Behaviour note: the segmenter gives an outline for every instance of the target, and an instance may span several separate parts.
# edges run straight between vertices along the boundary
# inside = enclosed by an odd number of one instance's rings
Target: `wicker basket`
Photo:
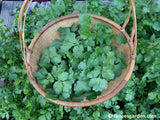
[[[122,73],[120,77],[118,77],[114,80],[109,82],[108,87],[107,89],[102,91],[102,94],[95,99],[91,101],[83,100],[85,101],[77,102],[70,102],[58,100],[54,100],[46,98],[47,99],[53,103],[65,106],[76,107],[83,107],[98,104],[110,99],[120,92],[121,90],[127,83],[130,78],[131,74],[132,74],[135,63],[136,54],[137,40],[137,30],[136,17],[134,0],[130,0],[130,4],[129,13],[127,18],[124,23],[122,27],[114,22],[104,17],[96,15],[90,14],[89,15],[94,18],[95,21],[98,20],[102,21],[108,25],[112,28],[113,33],[118,34],[123,33],[127,40],[126,44],[117,45],[114,39],[112,42],[112,44],[117,47],[119,51],[125,54],[126,64],[127,64],[127,68],[122,70]],[[47,95],[37,83],[35,78],[33,77],[33,73],[35,73],[38,68],[37,62],[39,61],[41,53],[42,53],[43,49],[47,48],[52,43],[54,39],[59,39],[61,34],[57,31],[59,27],[69,27],[74,23],[79,24],[79,20],[78,17],[82,14],[73,14],[65,16],[59,18],[54,20],[42,28],[33,39],[29,47],[26,46],[24,36],[24,30],[26,14],[23,23],[23,27],[22,24],[22,19],[24,10],[29,0],[25,0],[21,8],[19,15],[19,29],[20,41],[23,55],[23,59],[25,63],[28,76],[30,80],[30,82],[37,91],[44,97]],[[131,12],[131,8],[132,10],[134,19],[131,37],[128,34],[125,30],[125,28],[129,20]],[[25,54],[27,50],[27,56],[26,58]],[[29,4],[27,9],[28,11],[29,6]],[[30,3],[32,2],[31,0]]]

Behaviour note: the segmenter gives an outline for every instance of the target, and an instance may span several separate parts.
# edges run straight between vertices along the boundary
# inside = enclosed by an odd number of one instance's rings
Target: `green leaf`
[[[51,116],[52,117],[50,112],[47,112],[46,115],[47,120],[51,120]]]
[[[47,48],[45,49],[44,49],[42,54],[45,56],[48,56],[49,54],[49,49]]]
[[[80,28],[79,33],[81,38],[83,39],[87,39],[91,37],[92,35],[90,31],[90,28],[86,26],[84,26]]]
[[[6,112],[6,119],[8,120],[10,116],[9,117],[9,112]]]
[[[53,88],[54,89],[56,94],[58,94],[62,93],[63,89],[63,83],[60,81],[58,81],[54,83]]]
[[[38,117],[38,120],[46,120],[46,119],[45,115],[40,115],[42,116]]]
[[[48,70],[47,72],[46,68],[43,67],[37,71],[40,72],[43,76],[44,74],[44,76],[48,74]]]
[[[73,53],[71,52],[69,52],[65,55],[71,60],[73,57]]]
[[[125,56],[124,54],[120,52],[116,52],[116,57],[123,59]]]
[[[60,105],[59,104],[59,108],[60,116],[63,118],[64,111],[63,110],[64,107]]]
[[[77,45],[79,46],[75,46],[73,49],[73,55],[75,58],[79,58],[82,54],[84,49],[82,45]]]
[[[70,81],[64,81],[63,84],[63,93],[62,94],[65,99],[69,98],[71,93],[72,86],[72,82]]]
[[[153,29],[157,30],[155,31],[160,31],[160,23],[159,22],[155,22],[153,25]]]
[[[90,89],[88,81],[77,81],[74,86],[75,95],[76,94],[80,94],[87,91],[91,90],[91,87]]]
[[[136,63],[138,63],[138,64],[142,62],[143,60],[143,55],[142,54],[138,54],[136,58]]]
[[[101,67],[97,66],[99,67],[97,67],[91,71],[89,73],[88,71],[87,77],[90,78],[94,78],[98,77],[98,76],[100,73]]]
[[[109,99],[108,101],[105,101],[104,104],[107,109],[108,109],[112,107],[112,103]]]
[[[108,52],[107,55],[107,57],[105,61],[103,61],[103,66],[107,68],[108,69],[112,69],[114,65],[115,57],[115,53],[113,52]]]
[[[119,77],[121,74],[122,73],[121,66],[120,64],[116,64],[118,65],[114,65],[113,70],[116,77]]]
[[[146,54],[145,53],[144,60],[146,62],[151,62],[152,58],[152,56],[150,56]]]
[[[62,93],[62,95],[59,95],[58,99],[59,97],[59,100],[65,101],[69,101],[67,102],[71,101],[70,96],[69,98],[70,94],[66,93],[66,96],[65,93],[66,92]],[[63,94],[67,97],[65,99],[63,96]]]
[[[82,14],[84,15],[80,15],[79,18],[79,22],[81,26],[88,26],[86,27],[90,26],[90,24],[94,21],[92,20],[94,19],[86,14]]]
[[[67,54],[70,48],[75,45],[76,44],[74,44],[69,41],[64,41],[62,46],[60,48],[60,53]]]
[[[64,70],[68,69],[68,66],[66,61],[64,60],[63,59],[59,65],[59,67],[66,69]]]
[[[62,43],[60,40],[56,39],[51,43],[51,46],[49,47],[56,47],[54,48],[59,49],[61,47]]]
[[[78,69],[83,70],[85,70],[87,66],[86,67],[86,63],[82,62],[80,62],[79,66],[78,64]]]
[[[75,22],[74,24],[72,24],[71,28],[71,32],[76,32],[78,30],[78,26]]]
[[[60,40],[63,41],[64,41],[68,33],[70,33],[70,29],[68,28],[63,28],[61,27],[57,30],[61,33],[61,37]]]
[[[61,56],[59,55],[56,56],[51,59],[51,61],[53,64],[57,64],[61,62]]]
[[[62,72],[62,73],[58,75],[58,80],[64,81],[68,79],[68,73],[66,72]]]
[[[43,80],[38,80],[38,84],[39,84],[43,85],[42,89],[45,89],[49,84],[50,86],[50,81],[48,79],[44,78]]]
[[[93,52],[89,57],[87,61],[87,67],[90,68],[97,66],[100,64],[99,59],[99,58],[96,52]]]
[[[83,100],[83,96],[82,95],[80,96],[72,96],[72,101],[75,102],[81,102]]]
[[[114,70],[108,69],[104,67],[102,71],[102,77],[107,80],[109,80],[113,79],[115,75],[113,71]]]
[[[79,31],[80,35],[81,38],[84,39],[91,39],[89,40],[93,41],[91,40],[95,38],[95,35],[91,33],[91,29],[90,31],[91,28],[90,28],[92,24],[93,20],[93,18],[85,14],[84,14],[80,16],[79,17],[80,26],[81,26]]]
[[[87,100],[91,100],[96,99],[98,95],[101,95],[101,92],[94,92],[88,91],[84,93],[84,97],[85,95]]]
[[[79,64],[79,60],[75,58],[70,61],[70,62],[73,69],[76,69]]]
[[[47,74],[46,79],[49,81],[47,82],[53,83],[54,81],[54,79],[50,73],[48,73],[48,76]]]
[[[150,8],[146,6],[147,7],[143,7],[143,9],[142,9],[145,14],[149,12],[150,12]]]
[[[38,71],[33,74],[33,76],[37,79],[41,79],[39,80],[44,79],[44,75],[43,75],[39,72]]]
[[[151,100],[153,100],[157,98],[158,93],[156,92],[152,92],[148,93],[148,98]]]
[[[93,116],[95,120],[98,120],[100,117],[100,112],[99,111],[95,111],[94,113],[93,111]]]
[[[96,54],[98,54],[102,53],[102,47],[96,47],[95,50]]]
[[[67,5],[66,5],[64,0],[59,0],[55,1],[55,4],[52,4],[55,6],[52,6],[57,8],[54,10],[58,10],[55,12],[59,14],[57,15],[60,16],[60,14],[64,13],[66,10]]]
[[[124,34],[121,33],[116,39],[117,44],[119,45],[123,43],[124,44],[128,41],[126,39],[124,35]]]
[[[104,54],[106,54],[107,56],[107,54],[111,49],[111,47],[109,46],[104,46],[102,50],[103,50]]]
[[[100,91],[104,90],[102,89],[107,89],[108,83],[105,79],[97,78],[92,78],[89,83],[89,86],[94,88],[92,89],[97,92]]]
[[[83,6],[85,6],[85,2],[79,3],[78,2],[75,4],[73,4],[74,11],[73,12],[74,14],[83,13],[87,13],[87,8]]]
[[[88,46],[87,49],[87,51],[92,52],[92,47]]]
[[[65,40],[70,42],[74,44],[78,44],[78,42],[76,38],[74,37],[76,37],[75,33],[71,33],[71,32],[67,34]]]
[[[52,70],[51,72],[53,76],[55,76],[57,72],[57,68],[58,67],[54,66],[53,65]]]
[[[65,99],[69,98],[70,97],[70,93],[65,91],[62,93],[62,95],[64,98]]]
[[[56,51],[56,48],[54,47],[49,47],[48,51],[49,53],[49,57],[52,58],[59,55],[57,53]]]
[[[53,89],[46,89],[45,92],[46,92],[46,96],[45,97],[53,100],[57,100],[58,95],[57,95]]]
[[[41,114],[45,114],[46,112],[46,110],[44,110],[40,109],[39,112]]]
[[[71,111],[71,107],[64,107],[64,109],[67,113]]]
[[[135,94],[133,90],[130,89],[126,91],[127,95],[126,93],[125,100],[130,101],[132,101],[134,98]]]
[[[41,67],[48,67],[50,62],[49,51],[48,49],[44,49],[40,59],[38,63]]]
[[[86,70],[84,70],[80,72],[77,76],[77,78],[74,79],[77,79],[78,78],[78,80],[83,81],[89,80],[88,79],[86,76],[86,72],[87,74]]]
[[[90,46],[93,47],[95,46],[95,41],[93,39],[95,38],[94,34],[91,34],[91,36],[90,34],[88,38],[87,36],[88,39],[82,41],[83,46],[86,47]]]

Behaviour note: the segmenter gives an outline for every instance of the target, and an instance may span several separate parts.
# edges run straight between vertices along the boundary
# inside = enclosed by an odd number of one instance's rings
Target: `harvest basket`
[[[99,20],[103,22],[111,27],[114,34],[118,34],[123,33],[126,38],[127,42],[128,43],[119,45],[114,41],[116,40],[112,40],[112,44],[117,47],[118,51],[119,51],[125,54],[125,58],[127,66],[127,68],[122,70],[122,72],[121,76],[116,78],[115,80],[111,81],[108,83],[108,87],[107,89],[102,91],[101,95],[97,97],[97,98],[91,101],[84,100],[80,102],[70,102],[58,100],[54,100],[47,98],[50,101],[56,104],[73,107],[81,107],[90,106],[101,103],[105,101],[110,99],[120,92],[122,88],[126,85],[129,80],[134,68],[136,55],[137,39],[137,27],[136,20],[135,5],[134,0],[130,0],[129,13],[122,27],[114,22],[104,17],[96,15],[90,14],[88,15],[91,16],[95,21]],[[24,20],[22,25],[22,22],[23,14],[25,7],[26,7],[29,0],[25,0],[21,8],[19,15],[19,32],[21,48],[22,48],[23,58],[24,61],[26,66],[26,71],[30,80],[30,82],[37,91],[45,98],[46,94],[42,88],[37,84],[36,80],[33,75],[37,70],[38,68],[37,62],[39,61],[41,53],[42,53],[44,49],[50,46],[54,39],[59,39],[61,34],[57,31],[59,27],[69,27],[74,23],[79,24],[79,20],[78,17],[82,14],[73,14],[64,16],[56,19],[51,22],[43,27],[37,34],[33,39],[28,48],[26,44],[24,34],[25,20],[27,13],[27,11]],[[133,22],[133,26],[131,36],[131,38],[125,30],[131,14],[131,10],[132,11],[134,20]],[[30,4],[29,4],[27,8],[28,11],[28,7],[29,9]],[[27,52],[27,56],[25,55]],[[31,3],[32,1],[29,2]]]

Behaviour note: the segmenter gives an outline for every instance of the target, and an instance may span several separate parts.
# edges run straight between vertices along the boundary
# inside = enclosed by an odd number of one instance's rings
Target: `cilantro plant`
[[[77,108],[65,107],[51,103],[44,98],[30,85],[29,80],[26,74],[25,69],[25,65],[23,65],[22,55],[20,51],[19,37],[18,30],[18,18],[19,8],[14,9],[14,19],[12,23],[13,28],[11,28],[0,26],[0,78],[3,78],[6,87],[0,88],[0,119],[30,120],[64,120],[62,119],[71,120],[112,120],[116,119],[121,120],[124,118],[109,118],[108,115],[110,114],[121,115],[156,115],[156,117],[150,118],[141,118],[147,120],[160,120],[160,97],[159,93],[160,89],[160,78],[159,73],[160,69],[160,33],[159,35],[160,27],[160,18],[159,20],[160,12],[160,0],[157,0],[156,5],[153,0],[135,0],[136,9],[137,17],[138,40],[136,64],[130,80],[120,93],[111,99],[103,103],[96,105],[88,107],[79,107]],[[52,0],[52,2],[48,8],[41,7],[32,10],[32,14],[27,16],[25,30],[25,37],[28,45],[34,36],[44,25],[58,17],[74,13],[86,13],[97,14],[108,18],[112,20],[121,25],[123,24],[126,17],[128,13],[128,0],[120,0],[122,1],[114,0],[108,0],[114,3],[112,7],[108,4],[103,4],[103,0],[88,0],[82,3],[77,3],[73,0]],[[133,18],[131,17],[130,21],[127,27],[126,31],[130,34],[133,24]],[[88,96],[94,96],[95,92],[87,92],[83,95]],[[48,89],[47,91],[52,93],[51,95],[53,95],[53,89]],[[139,120],[139,118],[130,118],[135,120]],[[81,63],[80,68],[85,65]],[[53,96],[52,99],[57,98],[57,96]],[[64,9],[58,9],[61,8],[62,5]],[[87,99],[95,99],[93,97]],[[4,21],[0,20],[0,23]],[[88,50],[91,50],[89,46]],[[49,77],[51,75],[45,75]],[[71,97],[74,99],[76,97]],[[87,3],[87,7],[85,6]]]
[[[44,49],[40,59],[38,63],[39,67],[38,71],[33,75],[37,80],[39,84],[43,85],[43,89],[47,89],[48,95],[56,97],[60,99],[70,101],[70,97],[72,101],[79,101],[83,100],[83,95],[85,95],[89,101],[90,100],[95,99],[98,94],[99,96],[102,90],[107,89],[108,83],[110,80],[114,80],[116,76],[117,77],[121,75],[122,69],[126,68],[125,60],[124,58],[124,54],[116,51],[115,47],[111,45],[112,39],[116,39],[118,45],[126,43],[126,39],[122,33],[118,37],[112,33],[112,29],[107,25],[99,21],[98,20],[96,25],[93,24],[93,18],[87,15],[88,14],[84,14],[79,17],[79,21],[80,25],[74,24],[70,27],[62,28],[61,26],[58,30],[61,34],[60,40],[54,40],[50,47]]]

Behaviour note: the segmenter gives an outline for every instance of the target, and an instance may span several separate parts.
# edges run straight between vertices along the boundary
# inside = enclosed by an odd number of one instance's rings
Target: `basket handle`
[[[29,50],[25,42],[25,35],[24,31],[25,27],[25,22],[27,14],[29,8],[31,3],[32,3],[32,0],[30,0],[28,7],[27,7],[25,15],[24,20],[21,19],[23,19],[23,15],[25,8],[27,5],[29,0],[25,0],[23,3],[19,13],[18,24],[19,36],[20,40],[20,44],[23,57],[24,62],[26,66],[26,70],[28,66],[25,54],[26,50],[29,51]],[[23,21],[23,26],[22,24]]]
[[[133,19],[133,26],[131,35],[130,40],[132,43],[134,39],[134,42],[133,51],[132,56],[133,54],[132,59],[135,59],[136,58],[136,54],[137,42],[137,22],[136,13],[135,4],[134,0],[130,0],[129,5],[129,12],[127,17],[121,29],[124,30],[125,30],[126,27],[129,21],[131,13],[131,9],[132,7]]]
[[[29,4],[28,3],[28,2],[29,0],[25,0],[20,10],[18,21],[18,25],[19,33],[20,40],[21,50],[23,55],[23,59],[25,63],[26,67],[27,70],[28,63],[27,65],[26,55],[25,57],[26,50],[29,51],[30,51],[27,46],[25,42],[25,35],[24,31],[25,27],[25,22],[28,10],[32,1],[33,0],[30,0]],[[134,20],[132,31],[131,35],[131,39],[129,40],[133,41],[134,38],[134,46],[133,55],[136,55],[137,39],[137,22],[136,18],[135,5],[134,0],[128,0],[130,1],[129,4],[129,13],[121,29],[124,30],[125,30],[126,27],[129,21],[129,20],[131,13],[131,8],[132,8]],[[26,10],[25,16],[23,21],[23,25],[22,26],[22,21],[23,15],[25,8],[27,5],[28,4],[28,6]]]

